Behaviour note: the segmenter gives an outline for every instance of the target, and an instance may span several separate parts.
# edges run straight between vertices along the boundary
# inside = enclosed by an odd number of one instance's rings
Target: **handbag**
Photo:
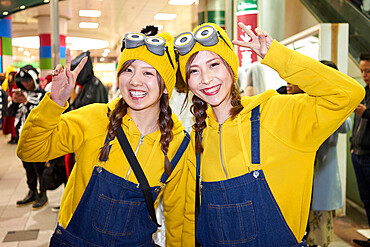
[[[49,161],[45,163],[45,167],[42,174],[41,179],[42,188],[46,190],[53,190],[57,189],[60,185],[67,182],[67,178],[66,174],[64,156],[57,158]]]

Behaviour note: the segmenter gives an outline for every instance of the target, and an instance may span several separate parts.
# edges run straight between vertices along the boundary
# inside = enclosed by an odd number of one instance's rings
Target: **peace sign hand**
[[[87,60],[87,57],[84,57],[81,61],[73,71],[71,71],[71,53],[68,48],[66,51],[66,61],[65,68],[62,67],[62,65],[58,64],[54,71],[53,69],[52,75],[51,98],[54,102],[63,107],[64,107],[66,102],[70,96],[72,91],[74,90],[76,80],[78,75],[84,66]]]
[[[236,45],[246,47],[251,49],[259,56],[263,59],[265,56],[273,40],[265,31],[258,28],[255,29],[257,36],[247,27],[242,23],[240,22],[239,21],[238,26],[242,29],[243,29],[246,34],[251,38],[251,41],[245,41],[233,40],[232,43]]]

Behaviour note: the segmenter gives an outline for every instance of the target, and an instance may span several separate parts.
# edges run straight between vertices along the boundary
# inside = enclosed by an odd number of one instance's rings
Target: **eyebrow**
[[[215,57],[213,58],[212,58],[206,61],[205,63],[209,63],[215,61],[213,60],[221,59],[219,57]],[[189,67],[195,66],[199,66],[196,64],[193,64]]]

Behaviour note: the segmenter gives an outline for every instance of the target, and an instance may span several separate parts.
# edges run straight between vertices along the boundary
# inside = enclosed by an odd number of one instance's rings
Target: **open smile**
[[[214,95],[218,93],[221,87],[221,84],[208,88],[199,90],[202,92],[206,95],[209,96]]]
[[[130,95],[132,98],[136,98],[137,99],[145,97],[147,94],[147,92],[136,90],[129,90]]]

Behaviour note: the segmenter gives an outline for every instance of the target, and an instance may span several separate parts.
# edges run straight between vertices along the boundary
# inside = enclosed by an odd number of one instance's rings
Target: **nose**
[[[134,72],[134,73],[130,80],[130,85],[134,86],[138,86],[142,85],[141,78],[140,74],[136,72]]]
[[[207,85],[211,83],[213,79],[213,74],[209,71],[206,70],[202,71],[202,82],[203,84],[207,84]]]

